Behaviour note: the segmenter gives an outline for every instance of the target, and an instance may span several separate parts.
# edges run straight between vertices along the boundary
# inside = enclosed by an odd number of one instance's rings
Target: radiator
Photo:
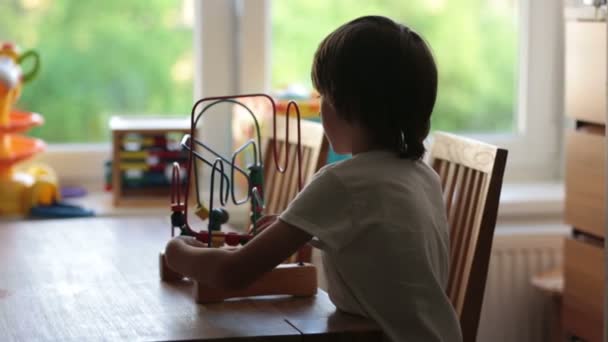
[[[523,227],[510,229],[500,229],[495,233],[478,334],[478,341],[485,342],[537,342],[550,340],[550,320],[554,319],[550,299],[543,293],[531,285],[531,278],[540,273],[562,265],[562,249],[564,238],[569,230],[561,229],[532,231]]]

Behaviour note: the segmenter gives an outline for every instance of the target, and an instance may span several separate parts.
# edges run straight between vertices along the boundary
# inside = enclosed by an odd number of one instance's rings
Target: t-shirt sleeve
[[[353,232],[352,217],[352,199],[346,187],[335,174],[326,169],[322,169],[316,174],[308,185],[300,192],[279,217],[283,221],[307,232],[315,237],[312,244],[321,249],[338,250],[350,241],[350,236]]]

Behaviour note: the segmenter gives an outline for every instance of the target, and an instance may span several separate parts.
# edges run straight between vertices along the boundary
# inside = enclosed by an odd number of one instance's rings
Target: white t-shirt
[[[314,236],[312,244],[322,250],[322,258],[328,285],[328,293],[335,306],[344,311],[373,318],[392,341],[462,341],[461,333],[457,317],[445,292],[448,276],[449,252],[448,226],[438,176],[425,162],[401,159],[389,151],[371,151],[355,155],[352,159],[328,165],[320,170],[280,216],[281,220],[299,228]]]

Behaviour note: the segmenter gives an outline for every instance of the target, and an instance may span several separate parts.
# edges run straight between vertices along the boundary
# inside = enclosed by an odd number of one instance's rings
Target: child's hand
[[[182,235],[174,238],[175,240],[179,240],[184,242],[186,244],[193,247],[207,247],[207,244],[204,243],[191,236],[186,236]]]
[[[208,248],[208,244],[202,242],[193,237],[189,236],[181,236],[173,237],[174,243],[183,243],[187,245],[192,247],[203,248]],[[227,246],[226,245],[221,247],[223,249],[230,251],[236,250],[239,247]]]

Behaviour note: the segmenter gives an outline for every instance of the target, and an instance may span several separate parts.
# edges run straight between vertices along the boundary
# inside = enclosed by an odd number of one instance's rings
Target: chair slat
[[[434,159],[432,164],[432,168],[436,171],[440,178],[440,181],[442,189],[445,189],[446,182],[447,176],[447,171],[448,163],[445,161],[441,159]]]
[[[450,213],[452,204],[453,196],[459,169],[459,165],[450,162],[448,169],[447,177],[446,182],[446,186],[444,190],[444,200],[446,204],[446,209],[448,217]]]
[[[286,183],[285,182],[284,191],[285,201],[283,202],[283,206],[282,210],[284,210],[295,196],[297,190],[298,178],[298,160],[297,149],[294,144],[292,150],[293,154],[290,163],[293,162],[291,169],[289,172],[289,176]],[[301,151],[302,155],[306,149],[306,147],[302,147]],[[302,159],[303,167],[307,166],[304,159]]]
[[[453,185],[453,191],[452,198],[451,202],[453,203],[449,211],[448,218],[448,222],[450,226],[455,226],[458,214],[461,212],[461,208],[462,204],[461,197],[463,194],[463,183],[468,169],[466,167],[458,166],[456,173],[457,173],[455,181]]]
[[[442,132],[436,131],[430,153],[429,163],[438,174],[441,184],[450,227],[450,270],[446,292],[459,316],[464,341],[474,341],[476,337],[488,268],[493,234],[495,226],[501,187],[508,151],[478,141]]]
[[[291,184],[297,172],[297,168],[296,151],[297,149],[295,145],[288,145],[287,149],[288,167],[285,172],[279,175],[280,181],[280,186],[277,192],[277,202],[275,208],[275,212],[278,213],[282,212],[287,206],[287,204],[292,200],[288,196],[288,192]]]
[[[476,224],[475,220],[476,214],[479,210],[480,200],[480,185],[483,179],[483,174],[477,171],[476,170],[472,185],[472,193],[474,194],[471,207],[468,213],[468,225],[461,231],[459,246],[454,262],[457,264],[455,268],[456,272],[453,285],[454,291],[459,291],[454,294],[454,300],[456,308],[460,312],[462,308],[464,297],[464,291],[462,291],[463,280],[468,272],[466,272],[468,255],[472,255],[472,249],[474,249],[476,241],[472,241],[472,232],[476,230],[474,226]]]
[[[450,236],[451,240],[450,243],[451,257],[453,261],[451,265],[455,265],[458,270],[458,261],[460,257],[459,253],[464,249],[462,247],[464,243],[463,237],[466,226],[465,224],[470,198],[474,192],[470,188],[470,186],[473,181],[477,171],[472,170],[469,168],[465,168],[465,176],[462,184],[463,188],[463,197],[457,204],[457,208],[455,211],[458,217],[450,226]],[[453,277],[461,272],[450,272],[450,275],[448,284],[451,286],[454,282]],[[454,287],[451,287],[449,291],[454,291]]]
[[[470,205],[471,199],[472,191],[471,187],[475,171],[469,168],[465,168],[463,179],[459,193],[462,194],[458,201],[457,209],[455,211],[455,215],[454,224],[457,228],[456,229],[460,231],[466,228],[465,224],[467,211]]]
[[[308,165],[314,165],[315,161],[311,159],[312,152],[311,148],[306,147],[302,149],[302,181],[304,186],[309,180],[310,176],[305,167]],[[299,191],[298,178],[298,173],[297,169],[294,169],[294,173],[288,190],[289,198],[294,198]]]
[[[277,173],[278,183],[274,193],[273,193],[275,205],[274,213],[280,213],[283,204],[281,198],[284,192],[284,188],[287,181],[286,173],[290,171],[293,164],[289,165],[289,169],[285,170],[285,173]],[[290,144],[286,143],[282,143],[282,148],[286,148],[285,152],[281,154],[280,159],[280,165],[284,167],[286,159],[290,157]]]
[[[272,185],[272,187],[266,195],[268,200],[269,207],[268,214],[278,214],[278,209],[280,205],[279,200],[281,190],[282,180],[281,173],[275,169],[274,160],[274,158],[268,167],[270,174],[274,179]],[[284,142],[278,141],[277,144],[279,158],[278,163],[280,167],[284,166],[286,157],[284,151],[286,143]],[[271,151],[268,152],[272,153]]]
[[[483,212],[483,207],[485,204],[487,194],[488,182],[489,178],[487,174],[481,174],[477,183],[476,187],[480,189],[478,192],[479,196],[477,200],[478,209],[471,225],[471,229],[468,229],[468,234],[467,238],[468,248],[467,252],[464,256],[463,268],[462,273],[465,274],[470,274],[475,253],[475,249],[477,248],[478,238],[480,234],[481,224]],[[460,289],[467,289],[469,278],[463,277],[460,284]],[[489,260],[489,253],[488,258]]]
[[[297,142],[297,120],[290,117],[289,130],[289,142],[285,136],[285,118],[277,118],[276,138],[273,134],[272,124],[263,125],[262,134],[262,149],[264,157],[264,180],[265,184],[264,193],[266,204],[266,214],[280,214],[298,193]],[[316,122],[301,120],[302,173],[303,185],[305,185],[314,173],[321,167],[325,165],[328,151],[328,143],[321,124]],[[273,140],[276,139],[280,154],[279,166],[285,166],[285,158],[289,158],[288,170],[283,174],[276,171],[273,152]],[[298,254],[298,261],[311,262],[311,249],[306,245]],[[289,147],[287,157],[284,150],[285,146]],[[287,261],[294,261],[296,257],[290,257]]]

